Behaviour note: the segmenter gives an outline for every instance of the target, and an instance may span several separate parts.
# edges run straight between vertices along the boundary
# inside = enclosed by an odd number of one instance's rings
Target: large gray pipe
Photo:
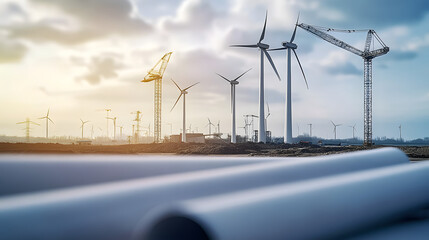
[[[0,239],[129,239],[143,217],[150,209],[159,205],[190,199],[273,185],[363,170],[408,163],[408,159],[404,153],[393,148],[382,149],[321,157],[303,158],[298,161],[278,161],[219,169],[178,174],[82,187],[72,189],[0,198]]]
[[[153,177],[154,176],[212,169],[265,162],[281,158],[219,157],[191,156],[160,156],[142,155],[138,156],[116,155],[0,155],[0,196],[46,190],[93,184],[137,178]]]
[[[186,239],[234,240],[261,239],[279,240],[288,239],[342,239],[358,232],[388,223],[410,212],[429,206],[429,163],[421,163],[402,166],[395,166],[327,177],[320,179],[280,185],[187,201],[178,205],[169,207],[165,210],[161,210],[153,216],[148,215],[146,229],[150,229],[145,237],[140,239],[153,240],[167,239],[171,240]]]

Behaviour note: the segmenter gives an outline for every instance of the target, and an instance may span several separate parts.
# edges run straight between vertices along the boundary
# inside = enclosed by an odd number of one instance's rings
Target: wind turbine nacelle
[[[268,49],[269,47],[269,45],[267,44],[261,43],[257,43],[257,46],[260,48],[264,49]]]
[[[240,83],[237,81],[231,81],[230,83],[233,85],[238,85]]]
[[[282,45],[287,48],[296,49],[297,49],[297,45],[293,43],[287,42],[282,42]]]

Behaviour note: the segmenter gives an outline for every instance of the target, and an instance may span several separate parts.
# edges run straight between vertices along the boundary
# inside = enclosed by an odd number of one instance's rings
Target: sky
[[[236,90],[237,126],[244,127],[243,114],[258,114],[259,50],[230,48],[230,44],[254,44],[259,40],[266,12],[268,19],[264,42],[275,48],[291,38],[298,12],[302,23],[340,29],[374,29],[386,45],[390,47],[390,52],[373,60],[373,137],[399,138],[399,124],[404,139],[429,137],[429,67],[429,2],[422,0],[399,1],[309,0],[129,0],[1,0],[0,5],[0,135],[24,136],[23,126],[15,124],[28,118],[43,125],[33,127],[32,136],[45,136],[45,124],[41,119],[50,108],[50,116],[54,122],[50,127],[50,136],[81,136],[80,120],[90,121],[84,135],[89,135],[90,126],[94,126],[94,136],[106,135],[106,108],[113,109],[109,116],[118,118],[117,125],[123,127],[125,135],[130,135],[134,117],[130,112],[143,111],[142,128],[153,128],[153,83],[139,82],[166,52],[173,52],[163,78],[162,119],[163,135],[169,133],[179,133],[182,122],[182,103],[171,109],[180,93],[170,80],[173,79],[182,87],[201,82],[190,89],[186,98],[187,124],[195,132],[208,132],[207,117],[215,124],[220,123],[221,133],[231,133],[230,85],[214,73],[233,79],[248,69],[253,69],[242,77]],[[325,138],[334,138],[331,121],[341,125],[337,130],[337,138],[349,138],[353,135],[351,126],[356,124],[356,136],[363,139],[363,62],[362,58],[328,43],[298,27],[295,42],[298,46],[297,52],[309,83],[308,90],[296,62],[292,59],[293,136],[309,132],[309,124],[313,124],[313,135]],[[270,53],[283,81],[277,79],[269,63],[265,60],[265,93],[270,112],[267,124],[273,136],[282,137],[284,125],[286,80],[286,53],[280,51]],[[363,33],[335,33],[334,36],[362,50],[367,35]],[[244,135],[243,128],[237,128],[238,134]]]

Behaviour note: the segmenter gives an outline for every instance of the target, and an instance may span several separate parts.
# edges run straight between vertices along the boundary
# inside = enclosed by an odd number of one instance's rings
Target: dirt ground
[[[136,144],[124,145],[95,145],[83,146],[75,144],[70,144],[66,145],[62,144],[26,143],[0,143],[0,153],[36,153],[69,154],[132,154],[157,153],[215,155],[232,155],[267,156],[288,156],[292,157],[301,156],[299,157],[324,155],[384,147],[386,146],[374,146],[370,147],[356,146],[322,146],[307,144],[268,144],[246,143],[231,144],[229,143],[211,143],[207,144],[185,143]],[[414,160],[420,160],[429,159],[429,146],[397,146]]]

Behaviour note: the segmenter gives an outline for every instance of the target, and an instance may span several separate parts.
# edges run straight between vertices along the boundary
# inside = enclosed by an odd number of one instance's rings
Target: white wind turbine
[[[252,69],[249,69],[234,79],[232,80],[228,79],[225,77],[217,73],[215,73],[225,80],[230,83],[231,87],[231,106],[232,120],[231,143],[236,143],[236,114],[235,95],[235,86],[239,84],[238,79]]]
[[[46,119],[46,137],[48,140],[48,127],[49,121],[53,123],[54,125],[54,123],[50,117],[49,119],[49,115],[50,109],[48,109],[46,116],[38,118],[41,119]]]
[[[83,136],[84,132],[84,125],[90,121],[84,121],[81,119],[80,118],[81,122],[81,127],[82,131],[81,135],[82,134],[81,136],[83,140],[83,138],[84,134]]]
[[[206,128],[208,125],[209,128],[209,136],[211,136],[211,126],[214,126],[215,128],[215,126],[208,117],[208,124],[207,123]]]
[[[267,12],[266,14],[265,21],[263,29],[258,43],[249,45],[231,45],[231,47],[257,48],[261,49],[260,50],[260,73],[259,96],[259,121],[258,138],[258,142],[266,143],[265,123],[264,119],[265,115],[264,110],[265,105],[264,100],[264,54],[265,54],[276,74],[279,80],[281,80],[276,68],[271,57],[267,51],[270,45],[260,42],[264,39],[267,20]]]
[[[183,120],[182,137],[182,142],[186,142],[186,117],[185,104],[185,100],[186,94],[188,94],[187,90],[199,83],[199,82],[196,83],[186,88],[182,89],[180,88],[176,82],[172,79],[171,79],[176,86],[179,90],[181,92],[179,96],[171,110],[172,111],[183,94]]]
[[[336,141],[336,132],[337,134],[336,129],[337,127],[343,125],[341,124],[335,124],[332,120],[331,122],[334,127],[334,138]]]
[[[286,93],[285,116],[284,139],[284,143],[292,143],[292,108],[291,87],[291,52],[293,52],[296,58],[304,78],[308,90],[308,84],[302,67],[299,59],[295,50],[298,46],[293,42],[295,38],[297,26],[299,18],[299,15],[295,25],[295,29],[289,42],[282,42],[283,47],[274,49],[269,49],[269,51],[283,50],[287,50],[287,76]]]

